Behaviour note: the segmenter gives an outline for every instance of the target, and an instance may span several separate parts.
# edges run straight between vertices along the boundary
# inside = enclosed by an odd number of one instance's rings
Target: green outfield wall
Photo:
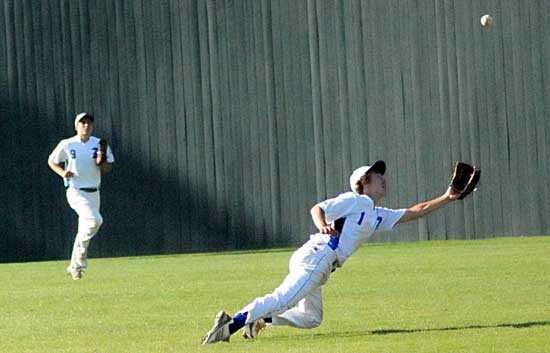
[[[297,246],[314,230],[308,209],[318,201],[349,189],[348,176],[354,168],[380,158],[387,162],[388,195],[383,205],[398,209],[444,192],[455,160],[477,163],[482,168],[482,182],[474,195],[416,223],[399,226],[396,232],[379,234],[372,241],[403,241],[550,234],[550,2],[546,0],[343,0],[339,1],[271,0],[0,0],[0,262],[69,258],[76,227],[76,217],[66,204],[62,182],[47,166],[47,157],[60,139],[72,136],[74,115],[84,110],[96,116],[95,135],[109,139],[117,160],[112,174],[103,179],[102,196],[103,227],[90,246],[91,257]],[[482,29],[479,18],[487,12],[495,18],[492,26]]]

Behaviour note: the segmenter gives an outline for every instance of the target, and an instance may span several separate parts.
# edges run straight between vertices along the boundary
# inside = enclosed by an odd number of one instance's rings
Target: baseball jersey
[[[405,213],[406,209],[392,209],[381,207],[375,207],[372,199],[365,195],[360,195],[353,192],[347,192],[341,194],[334,198],[329,199],[316,204],[324,210],[326,222],[334,224],[336,220],[346,217],[339,238],[338,245],[335,250],[337,257],[339,266],[342,266],[349,256],[354,252],[372,236],[377,231],[386,231],[393,230],[394,226]],[[330,235],[318,233],[311,236],[313,238],[327,243],[330,239]]]
[[[79,136],[77,135],[70,138],[61,140],[49,157],[54,163],[59,164],[63,162],[65,165],[65,170],[70,170],[73,174],[73,178],[64,178],[65,187],[88,188],[99,188],[101,183],[101,172],[96,163],[96,156],[100,139],[91,135],[87,142],[82,142]],[[114,155],[108,145],[107,154],[107,162],[114,163]]]

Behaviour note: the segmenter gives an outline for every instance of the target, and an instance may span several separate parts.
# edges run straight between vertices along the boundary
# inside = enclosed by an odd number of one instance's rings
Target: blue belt
[[[328,241],[328,245],[332,250],[336,250],[338,246],[339,242],[339,237],[331,236],[329,242]]]

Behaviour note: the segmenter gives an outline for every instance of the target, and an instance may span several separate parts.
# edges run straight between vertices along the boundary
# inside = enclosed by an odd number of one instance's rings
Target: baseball
[[[486,14],[481,17],[480,22],[482,27],[487,27],[493,24],[493,18],[488,14]]]

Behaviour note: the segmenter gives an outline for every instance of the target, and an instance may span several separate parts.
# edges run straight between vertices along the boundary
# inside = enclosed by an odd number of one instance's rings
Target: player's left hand
[[[453,172],[449,186],[453,189],[453,194],[459,194],[458,199],[462,200],[471,193],[476,190],[476,187],[480,179],[481,170],[477,166],[468,164],[457,160],[454,167]]]
[[[458,200],[461,194],[455,190],[451,187],[449,186],[446,192],[447,198],[452,201],[457,200]]]
[[[107,158],[107,141],[104,139],[100,139],[98,146],[96,157],[96,163],[98,166],[105,162]]]
[[[101,165],[104,160],[104,157],[102,152],[98,150],[97,152],[96,159],[96,163],[98,166]]]

